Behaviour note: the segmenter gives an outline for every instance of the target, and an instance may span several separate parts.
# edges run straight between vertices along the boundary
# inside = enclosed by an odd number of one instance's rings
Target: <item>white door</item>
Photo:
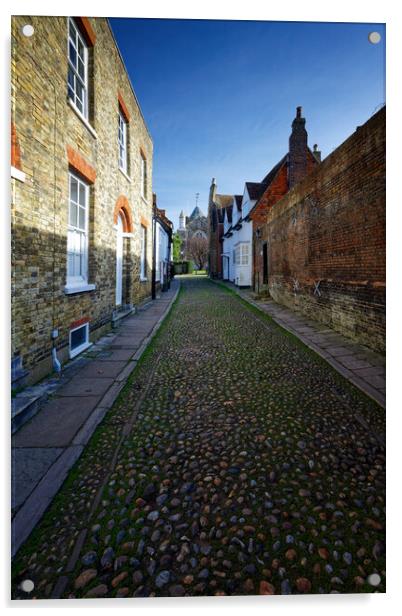
[[[122,304],[122,287],[123,265],[123,223],[122,218],[119,214],[117,225],[117,232],[116,255],[116,305],[119,306]]]

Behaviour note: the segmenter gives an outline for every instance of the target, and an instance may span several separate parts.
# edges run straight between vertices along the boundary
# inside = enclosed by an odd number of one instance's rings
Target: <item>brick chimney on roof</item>
[[[305,118],[302,117],[302,109],[299,105],[296,110],[296,116],[292,123],[292,132],[289,139],[289,155],[288,178],[288,183],[290,189],[307,175],[307,155],[308,151],[307,142],[307,132],[305,128]]]
[[[214,178],[212,178],[209,194],[209,205],[213,205],[212,204],[215,200],[216,196],[216,192],[217,188],[216,179]]]

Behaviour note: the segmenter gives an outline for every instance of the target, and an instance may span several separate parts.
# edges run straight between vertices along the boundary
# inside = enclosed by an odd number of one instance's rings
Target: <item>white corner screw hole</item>
[[[369,33],[368,38],[369,42],[373,44],[378,44],[381,40],[381,36],[379,32],[374,31],[374,32]]]
[[[33,591],[34,587],[35,586],[33,581],[29,579],[24,579],[21,584],[21,588],[24,592],[29,593]]]
[[[34,33],[34,29],[32,25],[30,24],[25,24],[22,28],[22,32],[25,37],[31,37]]]

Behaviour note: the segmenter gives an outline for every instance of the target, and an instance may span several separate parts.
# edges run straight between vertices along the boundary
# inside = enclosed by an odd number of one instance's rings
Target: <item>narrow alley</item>
[[[23,579],[33,580],[34,589],[29,598],[63,598],[278,594],[385,591],[385,495],[384,410],[336,372],[297,339],[229,291],[203,276],[183,277],[177,302],[111,409],[107,413],[45,515],[16,556],[13,569],[13,598],[28,598],[18,587]]]

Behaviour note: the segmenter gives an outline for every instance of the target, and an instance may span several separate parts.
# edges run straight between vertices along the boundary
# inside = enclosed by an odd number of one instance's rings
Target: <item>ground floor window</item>
[[[81,285],[88,283],[88,230],[89,208],[89,187],[81,178],[70,172],[69,177],[69,209],[67,239],[67,283]]]
[[[84,324],[70,330],[69,340],[69,344],[70,358],[74,357],[83,351],[90,346],[89,339],[89,322]]]
[[[241,265],[249,265],[249,244],[241,244]]]
[[[250,256],[249,251],[249,244],[247,243],[243,243],[238,245],[237,244],[235,251],[234,261],[236,265],[249,265],[249,260]]]

